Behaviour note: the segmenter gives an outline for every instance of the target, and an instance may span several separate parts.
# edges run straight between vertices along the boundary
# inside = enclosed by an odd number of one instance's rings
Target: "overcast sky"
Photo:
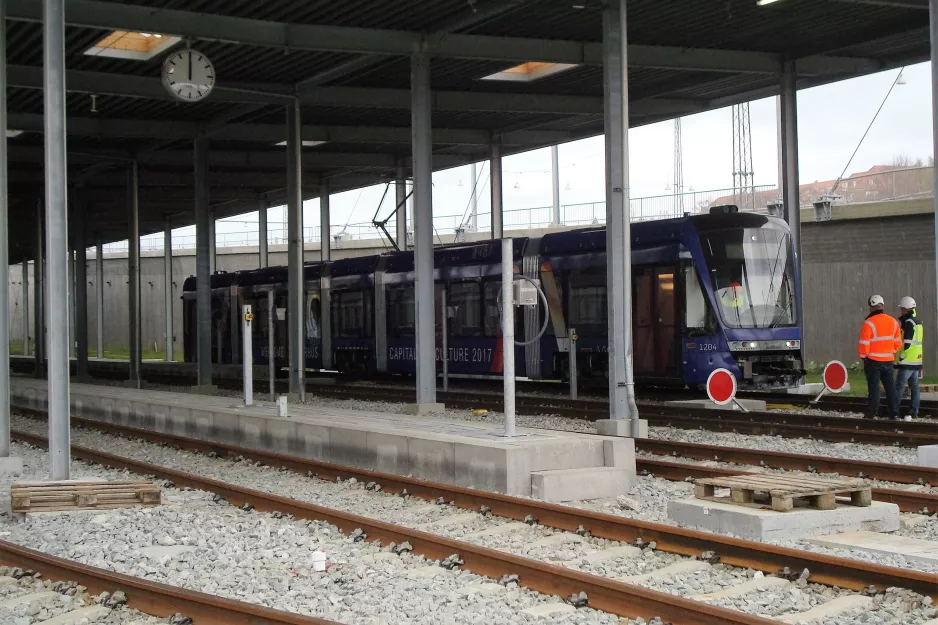
[[[800,182],[834,179],[840,174],[897,75],[899,70],[885,72],[798,92]],[[888,164],[900,156],[927,161],[932,154],[930,63],[923,63],[904,69],[904,84],[897,85],[846,173],[861,172],[877,164]],[[685,117],[682,121],[684,189],[700,191],[733,187],[731,111],[727,108]],[[632,198],[670,194],[667,186],[673,179],[673,122],[664,122],[630,130],[630,182]],[[604,197],[604,149],[602,136],[560,145],[561,204],[602,201]],[[546,206],[551,203],[550,152],[547,148],[504,158],[504,210]],[[778,177],[775,97],[752,102],[750,106],[755,183],[775,185]],[[468,166],[434,174],[433,215],[465,215],[472,187]],[[382,185],[332,196],[332,226],[370,222],[384,189]],[[224,234],[236,238],[239,233],[257,230],[255,213],[217,224],[220,246]],[[480,167],[479,212],[488,212],[488,167]],[[319,226],[318,200],[305,202],[305,226]],[[269,215],[271,236],[276,238],[282,210],[272,209]],[[194,237],[194,227],[176,230],[173,236]],[[392,192],[381,211],[384,216],[392,209]]]

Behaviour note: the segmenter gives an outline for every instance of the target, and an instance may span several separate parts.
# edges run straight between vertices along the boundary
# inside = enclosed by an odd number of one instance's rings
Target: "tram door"
[[[675,295],[675,266],[643,266],[636,269],[633,280],[634,315],[633,320],[633,360],[635,373],[647,375],[665,375],[673,371],[677,365],[677,299]]]

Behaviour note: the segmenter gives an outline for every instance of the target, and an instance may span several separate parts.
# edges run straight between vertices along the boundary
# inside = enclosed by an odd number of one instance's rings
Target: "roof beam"
[[[203,125],[193,122],[174,122],[151,120],[107,119],[69,116],[66,131],[71,135],[105,138],[160,138],[164,140],[191,140],[203,132]],[[341,143],[389,143],[410,144],[412,140],[411,131],[408,127],[338,126],[305,125],[302,130],[302,140]],[[277,124],[234,123],[221,125],[213,131],[212,138],[274,144],[285,140],[285,127]],[[487,146],[492,139],[488,130],[433,128],[434,143],[443,144]],[[509,132],[501,138],[504,145],[527,145],[532,143],[549,142],[561,143],[572,139],[572,134],[561,131]],[[41,134],[44,127],[43,116],[38,114],[10,113],[8,127]]]
[[[427,36],[421,33],[395,30],[284,23],[178,10],[164,9],[96,0],[69,0],[65,5],[66,21],[70,26],[166,33],[204,40],[284,49],[400,56],[408,56],[421,45],[434,57],[521,62],[532,61],[600,65],[602,61],[602,43],[445,33]],[[629,45],[629,66],[729,72],[780,73],[782,60],[779,55],[748,51],[697,49],[660,46]],[[40,22],[42,18],[42,5],[32,0],[8,0],[7,18],[12,20]]]

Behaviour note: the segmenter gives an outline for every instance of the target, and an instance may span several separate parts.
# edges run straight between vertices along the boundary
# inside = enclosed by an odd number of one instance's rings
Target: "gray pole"
[[[96,298],[97,326],[96,330],[97,356],[100,359],[104,358],[104,296],[103,245],[99,242],[96,246],[96,273],[95,284]]]
[[[470,166],[471,190],[471,208],[469,224],[470,231],[475,232],[478,230],[478,200],[477,165],[474,161]]]
[[[41,198],[37,201],[37,234],[35,256],[33,267],[34,277],[34,328],[33,332],[35,364],[35,374],[37,378],[42,377],[42,372],[45,350],[44,312],[45,284],[44,268],[45,260],[44,204]]]
[[[46,245],[48,261],[48,319],[49,335],[47,355],[49,444],[51,460],[51,480],[68,480],[70,475],[69,382],[70,370],[68,324],[68,270],[66,149],[64,0],[44,0],[44,116],[46,219]]]
[[[561,223],[560,208],[560,189],[559,166],[559,149],[557,145],[551,146],[552,195],[552,213],[551,226],[559,226]]]
[[[140,388],[141,351],[140,276],[140,247],[139,226],[138,175],[137,162],[133,161],[128,169],[128,286],[129,308],[129,380],[131,385],[136,388]]]
[[[267,293],[268,329],[268,368],[270,401],[275,401],[275,322],[274,318],[276,313],[275,309],[274,294],[273,286]]]
[[[784,181],[785,177],[784,172],[784,160],[782,147],[784,143],[782,120],[782,102],[781,95],[776,97],[776,119],[778,166],[777,179],[777,195],[780,199],[783,195]]]
[[[215,273],[217,269],[216,260],[216,246],[217,242],[216,237],[216,222],[214,210],[209,206],[209,260],[210,264],[209,271],[210,275]]]
[[[0,311],[9,316],[9,259],[8,210],[7,200],[8,194],[8,175],[6,131],[7,127],[6,96],[6,15],[5,0],[0,0],[0,129],[5,133],[0,139],[0,274],[3,278],[0,282]],[[10,355],[9,351],[10,325],[5,319],[0,325],[0,457],[8,457],[10,453],[10,409],[9,405],[10,385]]]
[[[933,125],[933,154],[938,158],[938,0],[930,0],[929,4],[930,12],[930,24],[932,87]],[[938,162],[934,168],[933,202],[935,221],[935,244],[936,280],[938,280]]]
[[[301,113],[299,101],[295,101],[286,107],[287,138],[287,197],[288,219],[288,341],[290,380],[289,389],[291,393],[298,393],[301,399],[305,398],[305,382],[303,378],[305,361],[304,336],[304,315],[303,274],[304,256],[302,191],[301,170],[302,166],[301,127]]]
[[[29,327],[29,261],[24,257],[22,261],[22,271],[23,309],[23,355],[29,355],[29,338],[30,334]]]
[[[503,383],[504,394],[504,436],[509,437],[515,436],[515,365],[514,310],[513,289],[514,278],[513,242],[511,238],[501,238],[502,320]]]
[[[75,260],[73,248],[73,237],[70,237],[68,256],[68,279],[69,299],[68,303],[69,319],[69,355],[70,359],[75,357],[75,339],[76,335],[75,328],[75,309],[76,305],[75,290]]]
[[[88,378],[88,316],[87,243],[86,234],[87,214],[85,200],[79,197],[76,201],[76,211],[77,223],[73,225],[76,252],[75,269],[75,317],[77,372],[79,378]]]
[[[781,110],[782,140],[780,157],[783,163],[784,182],[783,187],[783,198],[786,218],[791,231],[791,239],[796,277],[796,302],[798,325],[801,330],[801,355],[803,364],[806,351],[803,320],[803,294],[801,279],[801,236],[800,193],[797,124],[797,75],[794,62],[785,62],[781,82]]]
[[[418,52],[411,57],[411,77],[414,201],[414,242],[416,349],[416,401],[418,405],[436,403],[435,305],[434,288],[434,256],[432,224],[432,159],[430,58],[425,52]]]
[[[448,350],[448,334],[449,318],[447,312],[447,306],[446,289],[444,285],[440,292],[442,319],[441,331],[442,349],[442,388],[444,392],[448,392],[448,361],[449,357]]]
[[[491,226],[493,239],[498,239],[502,238],[504,234],[503,225],[503,201],[501,144],[499,139],[493,137],[490,148],[490,184],[491,206]]]
[[[212,336],[211,310],[210,233],[209,193],[208,178],[208,139],[200,136],[195,139],[194,144],[195,223],[196,227],[196,269],[197,345],[198,381],[199,386],[210,386],[212,382],[212,358],[211,354]]]
[[[626,0],[612,0],[603,12],[605,105],[607,224],[606,228],[608,309],[610,422],[597,425],[600,433],[639,436],[639,415],[635,404],[632,371],[632,322],[631,281],[632,276],[630,242],[628,147],[628,100]],[[631,429],[625,427],[624,421],[631,418]]]
[[[249,305],[242,305],[242,322],[241,334],[243,338],[242,343],[242,372],[244,391],[244,400],[245,406],[253,406],[253,361],[252,316],[252,307]]]
[[[321,261],[326,262],[331,260],[331,221],[330,198],[330,192],[328,180],[324,179],[320,182],[320,205],[321,227]]]
[[[165,361],[170,362],[174,361],[174,312],[173,307],[174,301],[172,258],[173,260],[172,245],[172,229],[170,221],[167,216],[164,226],[164,300],[165,340]]]
[[[569,345],[568,364],[569,384],[570,398],[574,400],[578,399],[578,374],[576,350],[575,328],[571,327],[568,330],[569,335],[568,340]]]
[[[266,199],[263,195],[259,195],[258,200],[258,232],[259,268],[265,268],[269,266],[268,243],[268,231],[267,214],[268,208]]]
[[[403,159],[398,159],[396,164],[395,189],[397,211],[395,215],[395,239],[399,249],[403,250],[407,250],[407,187],[406,174]]]

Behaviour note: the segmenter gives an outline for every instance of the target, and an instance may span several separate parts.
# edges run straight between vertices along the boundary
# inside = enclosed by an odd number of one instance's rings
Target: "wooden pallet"
[[[820,510],[836,509],[836,495],[849,495],[851,505],[865,507],[871,505],[871,485],[862,479],[847,479],[831,480],[807,477],[773,474],[771,475],[745,475],[696,479],[694,489],[695,497],[699,499],[750,506],[758,506],[753,501],[755,493],[766,493],[771,499],[772,510],[784,512],[793,510],[795,499],[806,500],[809,507]],[[730,497],[715,497],[715,488],[729,488]]]
[[[10,493],[12,511],[16,513],[79,510],[86,509],[110,509],[137,506],[155,506],[161,504],[161,490],[155,483],[146,481],[62,481],[60,482],[21,482],[12,484]]]

